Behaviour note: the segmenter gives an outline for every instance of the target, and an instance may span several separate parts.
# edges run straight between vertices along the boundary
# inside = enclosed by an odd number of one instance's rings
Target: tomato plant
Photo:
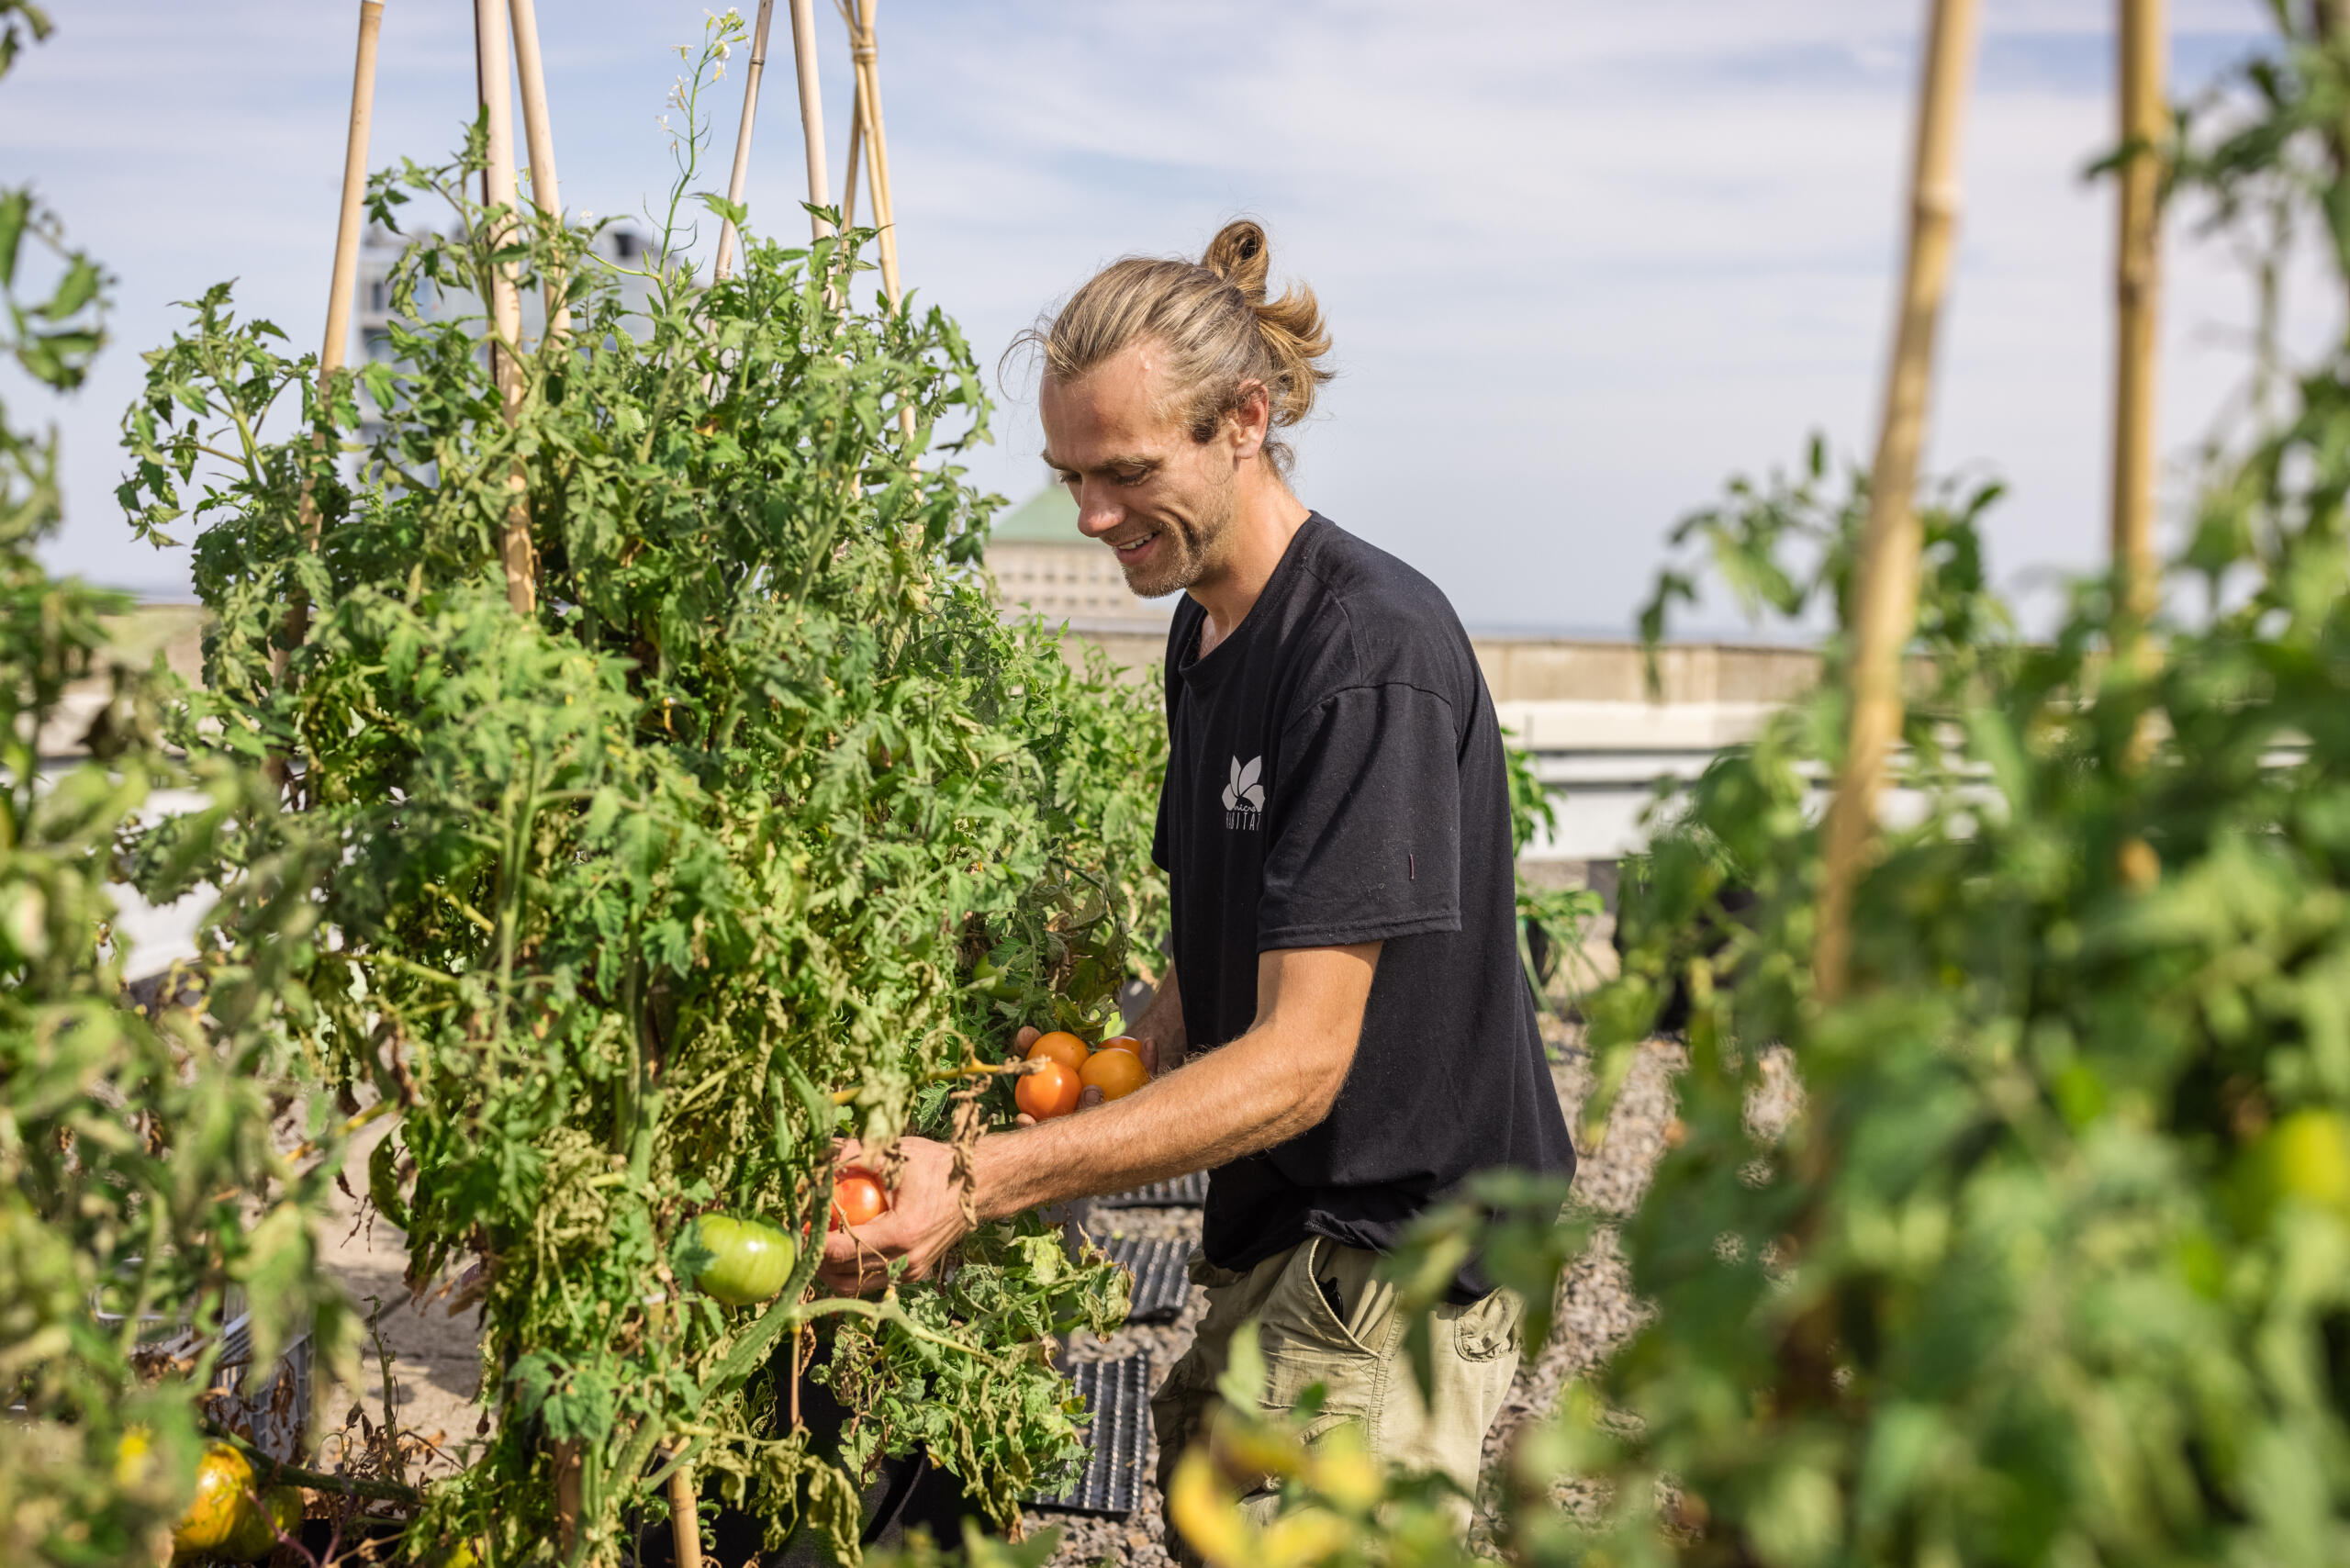
[[[1793,474],[1738,485],[1676,535],[1695,558],[1660,581],[1650,632],[1706,571],[1793,626],[1820,618],[1828,679],[1697,779],[1623,880],[1624,975],[1585,1000],[1594,1044],[1615,1063],[1649,1038],[1668,1004],[1687,1021],[1677,1138],[1619,1240],[1647,1325],[1522,1439],[1491,1479],[1497,1549],[1524,1564],[2312,1563],[2337,1557],[2350,1518],[2350,338],[2286,375],[2278,345],[2264,343],[2252,424],[2213,449],[2151,659],[2115,656],[2128,629],[2109,579],[2076,582],[2052,635],[2026,643],[1990,587],[1978,523],[1996,485],[1929,487],[1899,779],[1908,796],[1855,889],[1852,987],[1831,1005],[1811,985],[1821,859],[1816,780],[1835,775],[1845,726],[1854,554],[1869,477],[1833,473],[1818,445]],[[2272,6],[2281,40],[2226,81],[2163,148],[2174,201],[2193,201],[2259,259],[2267,322],[2286,319],[2287,255],[2323,262],[2329,305],[2350,287],[2350,153],[2341,134],[2350,50],[2338,14]],[[1210,1450],[1187,1462],[1169,1502],[1217,1565],[1469,1562],[1416,1484],[1391,1476],[1373,1503],[1315,1464],[1296,1426],[1248,1417],[1261,1387],[1236,1345],[1225,1451],[1241,1442],[1285,1484],[1287,1515],[1266,1529],[1238,1516]],[[1396,1268],[1407,1305],[1480,1240],[1493,1271],[1547,1305],[1565,1258],[1555,1193],[1486,1191],[1427,1217]],[[1776,1047],[1791,1051],[1805,1101],[1782,1132],[1754,1115]]]
[[[277,353],[267,324],[238,319],[225,285],[203,295],[124,423],[134,468],[124,490],[151,535],[192,520],[197,588],[213,616],[205,681],[176,732],[197,754],[285,759],[290,804],[335,857],[317,913],[330,936],[300,954],[310,1007],[281,1024],[341,1092],[399,1107],[375,1193],[408,1231],[413,1281],[469,1271],[495,1428],[481,1462],[431,1490],[420,1540],[489,1537],[497,1561],[616,1561],[631,1518],[662,1514],[659,1466],[675,1460],[766,1516],[776,1538],[811,1529],[855,1555],[855,1495],[874,1455],[923,1443],[1002,1521],[1080,1451],[1058,1374],[1031,1353],[1043,1336],[1116,1320],[1117,1274],[1025,1220],[975,1238],[946,1283],[901,1283],[877,1302],[821,1298],[809,1288],[833,1194],[832,1141],[854,1132],[885,1162],[904,1130],[967,1139],[1013,1108],[995,1076],[1021,1017],[1098,1023],[1164,904],[1147,858],[1158,752],[1149,691],[1067,662],[1054,638],[1002,620],[977,567],[993,500],[964,484],[957,454],[987,433],[978,368],[946,315],[858,305],[862,234],[802,248],[748,242],[740,274],[715,285],[691,268],[683,223],[703,145],[702,91],[742,26],[729,12],[679,88],[679,171],[633,307],[579,228],[478,205],[479,128],[457,161],[378,176],[372,217],[397,227],[418,201],[447,209],[452,231],[420,231],[393,278],[392,355],[312,393],[312,365]],[[800,1252],[771,1305],[733,1307],[688,1282],[714,1260],[696,1219],[714,1212],[777,1226]],[[468,309],[506,263],[568,302],[569,338],[500,347],[521,394],[509,411]],[[781,1347],[808,1347],[852,1416],[845,1461],[783,1414]],[[534,610],[514,610],[498,563],[509,516],[529,527]],[[243,823],[205,871],[236,886],[262,834]],[[285,440],[263,436],[273,409],[296,418]],[[310,607],[297,639],[283,609]]]
[[[305,1129],[292,1084],[286,1014],[304,1005],[289,977],[318,934],[308,895],[322,860],[281,823],[249,774],[212,760],[175,760],[156,733],[169,682],[114,659],[106,619],[129,608],[124,597],[49,576],[35,552],[62,518],[55,440],[18,429],[0,411],[0,1562],[42,1565],[134,1561],[155,1552],[195,1490],[206,1425],[201,1397],[223,1353],[218,1332],[243,1302],[254,1356],[265,1367],[306,1327],[326,1367],[349,1370],[353,1322],[318,1266],[316,1235],[341,1146],[330,1105]],[[207,924],[204,972],[169,976],[151,1014],[127,997],[108,885],[122,870],[125,834],[162,790],[185,791],[195,805],[179,839],[185,854],[147,866],[159,886],[184,889],[192,867],[243,822],[252,875],[226,895]],[[0,350],[38,385],[62,391],[79,386],[103,342],[107,277],[25,186],[0,189]],[[48,17],[20,0],[0,0],[0,77],[23,44],[50,35]],[[103,697],[83,729],[65,728],[68,686],[86,682]],[[45,772],[41,753],[77,743],[83,760]],[[286,1149],[307,1129],[320,1148],[316,1163]]]

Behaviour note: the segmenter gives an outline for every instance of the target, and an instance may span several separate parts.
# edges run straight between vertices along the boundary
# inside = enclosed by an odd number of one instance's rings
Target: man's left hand
[[[886,1211],[862,1226],[827,1230],[819,1280],[842,1294],[866,1294],[880,1290],[890,1280],[890,1266],[901,1258],[909,1261],[902,1277],[918,1279],[932,1273],[944,1255],[967,1233],[959,1187],[954,1178],[954,1148],[946,1143],[910,1137],[899,1140],[903,1160]],[[835,1170],[863,1167],[860,1144],[845,1139],[835,1150]]]

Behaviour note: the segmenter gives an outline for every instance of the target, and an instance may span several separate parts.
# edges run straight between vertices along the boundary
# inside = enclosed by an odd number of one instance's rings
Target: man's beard
[[[1191,521],[1169,518],[1160,521],[1158,545],[1139,568],[1122,566],[1130,590],[1140,599],[1155,599],[1192,588],[1221,563],[1237,507],[1233,497],[1226,496],[1216,514]]]

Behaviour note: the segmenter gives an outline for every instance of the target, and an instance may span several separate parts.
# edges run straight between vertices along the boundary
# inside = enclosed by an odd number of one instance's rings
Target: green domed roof
[[[1090,543],[1079,529],[1077,502],[1066,486],[1057,483],[1049,485],[1023,503],[998,517],[990,532],[990,542],[1051,544],[1079,544]]]

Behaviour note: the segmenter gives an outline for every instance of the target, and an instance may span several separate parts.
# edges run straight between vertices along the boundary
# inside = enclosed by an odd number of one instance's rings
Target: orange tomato
[[[1078,1071],[1054,1058],[1035,1071],[1020,1078],[1015,1090],[1015,1101],[1022,1111],[1040,1121],[1065,1115],[1074,1110],[1082,1087]]]
[[[1060,1063],[1074,1073],[1081,1069],[1089,1055],[1089,1048],[1078,1036],[1063,1031],[1054,1031],[1044,1035],[1033,1043],[1026,1053],[1026,1059],[1034,1060],[1041,1057],[1046,1057]]]
[[[877,1217],[889,1208],[886,1193],[878,1180],[869,1172],[852,1169],[836,1176],[834,1196],[831,1227],[834,1229],[863,1225]]]
[[[1136,1053],[1123,1047],[1106,1044],[1104,1047],[1091,1058],[1080,1072],[1080,1086],[1100,1089],[1105,1101],[1120,1099],[1148,1082],[1149,1076]]]
[[[1136,1055],[1139,1059],[1142,1055],[1140,1039],[1124,1034],[1104,1039],[1096,1050],[1122,1049]]]

